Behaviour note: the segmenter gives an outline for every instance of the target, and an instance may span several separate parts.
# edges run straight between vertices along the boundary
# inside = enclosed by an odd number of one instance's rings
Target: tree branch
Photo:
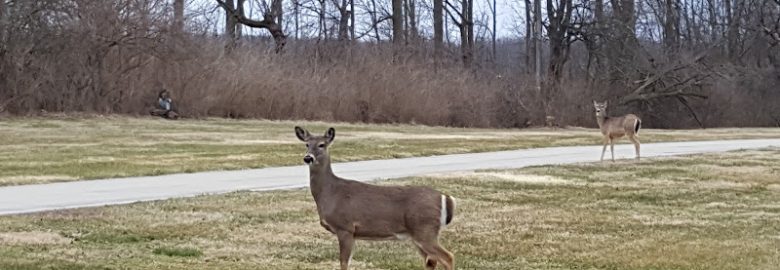
[[[445,7],[444,9],[446,12],[450,17],[453,22],[459,29],[462,28],[462,22],[457,20],[455,16],[451,13],[450,9],[449,9]],[[462,15],[456,10],[455,11],[461,18],[462,20]],[[450,3],[446,1],[444,2],[446,3],[454,9]]]

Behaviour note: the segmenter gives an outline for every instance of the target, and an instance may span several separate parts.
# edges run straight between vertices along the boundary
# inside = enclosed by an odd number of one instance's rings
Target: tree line
[[[0,112],[15,114],[49,112],[143,113],[160,89],[170,89],[184,113],[193,116],[256,117],[280,119],[308,119],[377,122],[404,122],[458,126],[519,127],[542,125],[551,118],[554,124],[595,126],[590,100],[610,100],[616,113],[631,112],[641,115],[648,127],[677,128],[724,126],[780,126],[780,0],[525,0],[519,1],[475,0],[171,0],[52,0],[30,1],[0,0]],[[512,34],[499,35],[499,27],[513,29]],[[501,13],[510,13],[511,20],[497,20]]]

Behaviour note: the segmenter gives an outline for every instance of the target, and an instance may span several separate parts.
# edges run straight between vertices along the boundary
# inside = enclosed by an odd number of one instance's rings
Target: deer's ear
[[[593,104],[596,108],[598,105],[598,103],[594,100],[593,99]]]
[[[335,129],[332,127],[328,129],[325,134],[325,138],[329,141],[327,142],[330,143],[334,140],[335,136]]]
[[[605,107],[609,106],[608,105],[608,100],[605,100],[603,104],[604,104]]]
[[[295,133],[297,138],[302,141],[306,141],[310,137],[310,133],[306,130],[298,126],[295,126]]]

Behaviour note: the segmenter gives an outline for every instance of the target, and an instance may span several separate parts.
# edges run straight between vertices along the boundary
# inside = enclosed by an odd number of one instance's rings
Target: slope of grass
[[[0,119],[0,185],[13,185],[104,178],[218,170],[228,170],[299,164],[304,147],[293,137],[293,125],[302,125],[316,133],[323,132],[329,126],[336,126],[339,147],[333,149],[337,161],[347,161],[503,150],[552,146],[600,144],[600,135],[597,130],[576,128],[552,130],[547,129],[503,130],[451,128],[404,125],[374,125],[310,122],[214,119],[171,121],[155,118],[105,117],[30,118]],[[671,131],[647,130],[642,132],[642,142],[780,137],[780,129],[712,129],[705,132],[698,130]]]
[[[777,203],[780,192],[780,149],[772,149],[624,162],[535,167],[526,169],[440,175],[393,180],[381,184],[433,186],[458,198],[458,209],[453,223],[443,232],[442,243],[455,253],[458,269],[774,269],[780,264],[780,208]],[[0,269],[336,269],[338,248],[335,238],[320,227],[312,200],[307,189],[258,193],[245,192],[115,206],[0,217]],[[422,261],[410,243],[358,241],[352,269],[421,269]]]

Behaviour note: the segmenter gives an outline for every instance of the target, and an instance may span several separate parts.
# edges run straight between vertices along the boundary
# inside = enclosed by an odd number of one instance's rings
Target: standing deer
[[[612,161],[614,161],[614,140],[627,136],[630,141],[634,144],[636,153],[636,160],[640,159],[640,143],[637,137],[641,126],[641,119],[633,114],[629,114],[618,117],[608,117],[606,109],[607,109],[608,102],[599,103],[594,100],[593,101],[596,112],[596,119],[602,134],[603,134],[603,148],[601,156],[601,161],[603,161],[607,145],[609,142],[612,155]]]
[[[454,198],[427,187],[403,186],[379,186],[340,178],[333,173],[328,149],[335,137],[335,128],[329,128],[324,136],[312,136],[307,130],[296,126],[295,131],[297,138],[306,143],[307,152],[303,158],[304,163],[309,166],[310,176],[310,188],[316,204],[321,226],[338,237],[341,270],[347,270],[350,263],[354,241],[358,239],[367,240],[398,240],[411,239],[425,260],[425,269],[432,270],[440,263],[447,270],[454,270],[454,257],[438,243],[439,232],[452,221],[455,205]]]

